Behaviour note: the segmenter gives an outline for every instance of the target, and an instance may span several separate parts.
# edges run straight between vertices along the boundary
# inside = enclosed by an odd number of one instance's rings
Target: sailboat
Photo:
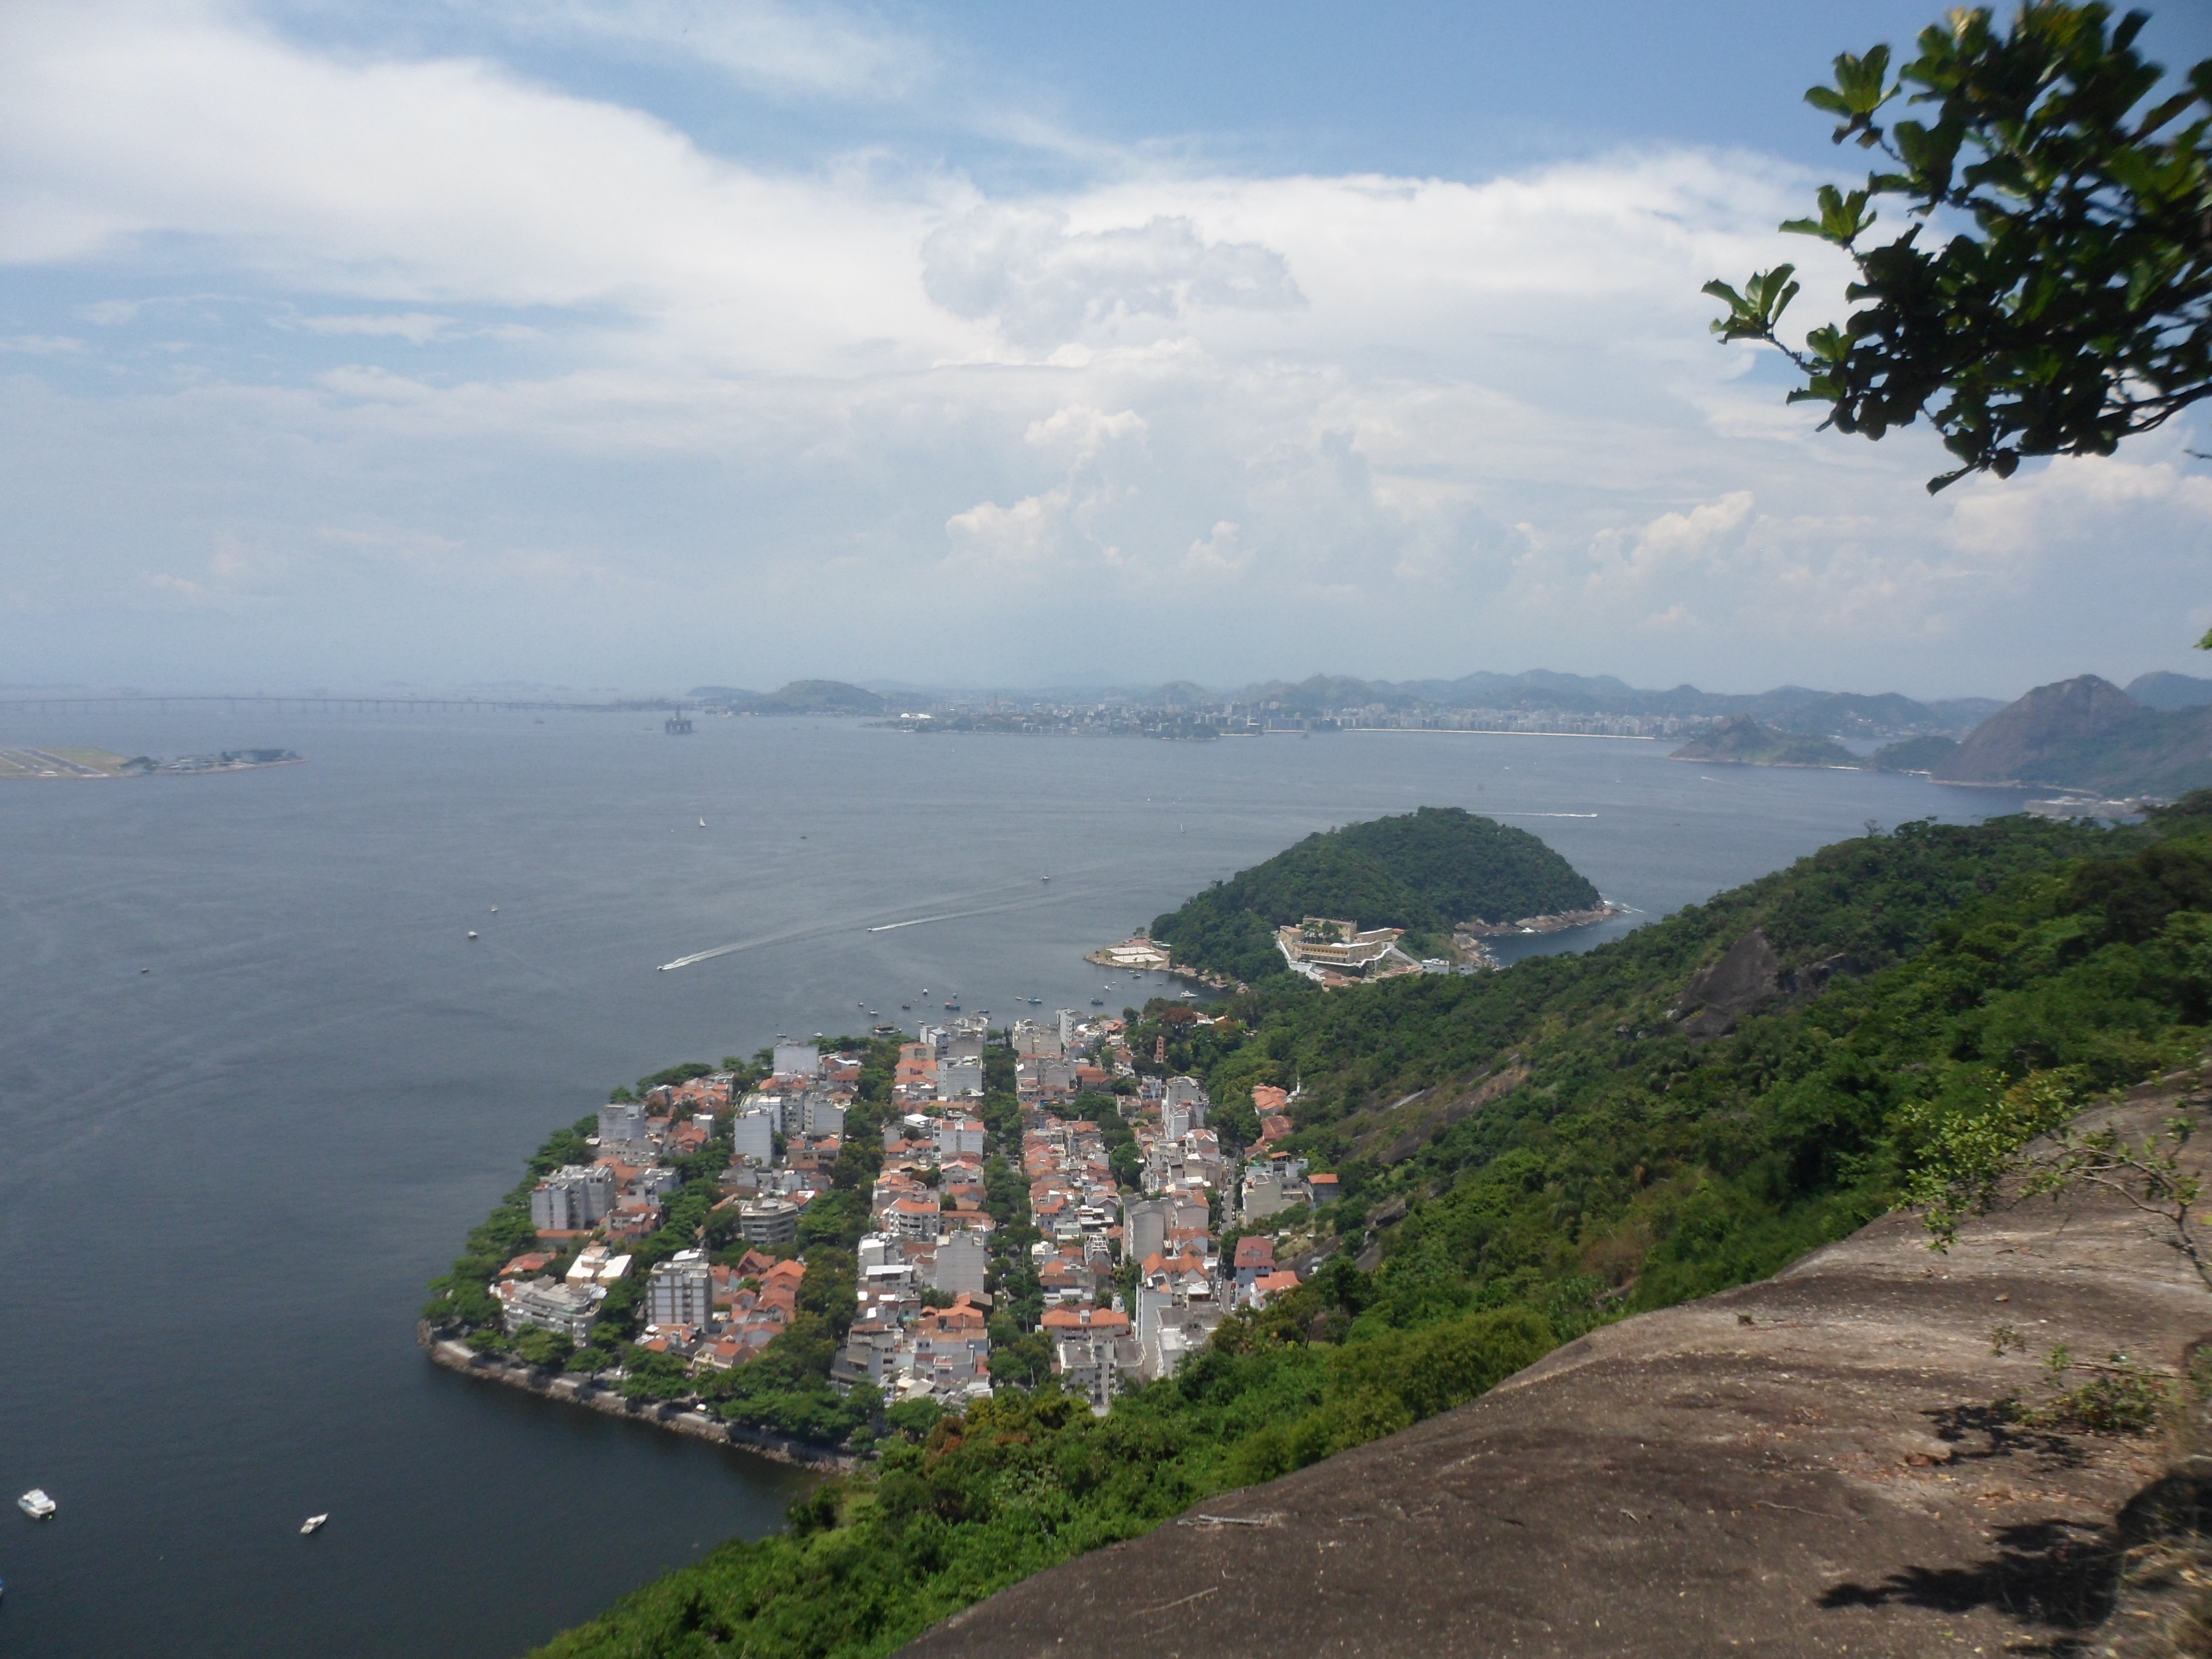
[[[707,822],[702,817],[698,819],[698,827],[702,830],[708,827]]]

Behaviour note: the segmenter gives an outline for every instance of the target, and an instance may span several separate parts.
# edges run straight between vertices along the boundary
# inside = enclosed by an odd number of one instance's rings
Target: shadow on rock
[[[1998,1553],[1986,1560],[1964,1567],[1903,1566],[1878,1585],[1839,1584],[1820,1598],[1823,1608],[1885,1606],[1896,1603],[1955,1614],[1988,1607],[2027,1624],[2058,1630],[2082,1630],[2101,1622],[2111,1610],[2119,1554],[2108,1534],[2100,1528],[2057,1519],[2008,1526],[1997,1534]]]

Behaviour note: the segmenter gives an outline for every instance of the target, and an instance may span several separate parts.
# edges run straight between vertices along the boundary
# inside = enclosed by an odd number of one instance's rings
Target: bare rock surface
[[[1764,1282],[1608,1327],[1565,1346],[1474,1403],[1268,1485],[1221,1495],[1140,1539],[1063,1564],[945,1621],[902,1650],[915,1659],[1313,1655],[1592,1656],[2081,1654],[2110,1650],[2096,1629],[2112,1611],[2125,1510],[2168,1472],[2160,1440],[2022,1428],[1991,1408],[2002,1396],[2047,1397],[2042,1362],[2055,1342],[2087,1359],[2120,1351],[2167,1371],[2212,1324],[2212,1296],[2141,1217],[2113,1199],[2027,1203],[1971,1225],[1949,1255],[1931,1255],[1914,1217],[1888,1216]],[[2172,1094],[2148,1089],[2097,1115],[2142,1133],[2177,1110]],[[1994,1354],[1991,1330],[2009,1324],[2025,1346]]]

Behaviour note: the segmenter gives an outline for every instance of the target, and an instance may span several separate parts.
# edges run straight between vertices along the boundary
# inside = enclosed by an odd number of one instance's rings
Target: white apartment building
[[[976,1297],[984,1293],[988,1251],[983,1233],[963,1230],[944,1239],[938,1247],[928,1279],[933,1288],[956,1297],[963,1293]]]
[[[821,1066],[822,1055],[812,1043],[779,1042],[774,1045],[772,1052],[772,1072],[779,1078],[810,1078],[817,1074]]]
[[[602,1106],[599,1111],[599,1138],[602,1147],[626,1142],[644,1142],[647,1138],[645,1124],[646,1109],[642,1102],[614,1102]]]
[[[945,1118],[937,1121],[934,1126],[934,1144],[940,1158],[947,1158],[965,1154],[981,1156],[984,1150],[985,1126],[981,1120]]]
[[[678,1252],[672,1259],[655,1265],[648,1273],[647,1285],[647,1322],[665,1328],[681,1324],[702,1328],[711,1322],[713,1285],[710,1267],[703,1251],[694,1249]]]
[[[602,1165],[570,1165],[562,1167],[537,1183],[531,1194],[531,1211],[533,1227],[540,1231],[574,1231],[588,1230],[608,1214],[613,1207],[615,1194],[612,1170]]]
[[[779,1122],[779,1112],[765,1108],[757,1107],[738,1113],[732,1122],[733,1153],[738,1158],[750,1158],[760,1164],[770,1163],[774,1156],[774,1139]]]

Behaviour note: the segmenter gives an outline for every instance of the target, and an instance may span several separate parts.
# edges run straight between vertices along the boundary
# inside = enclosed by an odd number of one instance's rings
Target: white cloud
[[[1217,522],[1205,537],[1192,541],[1183,562],[1185,571],[1190,574],[1231,577],[1240,574],[1250,564],[1251,554],[1243,545],[1240,526],[1235,521],[1225,520]]]
[[[934,55],[926,40],[830,7],[798,8],[759,0],[495,0],[489,8],[470,7],[472,21],[489,20],[518,34],[579,40],[599,51],[614,48],[652,58],[691,59],[710,65],[750,89],[787,95],[814,95],[873,101],[908,96],[935,72]]]
[[[2074,548],[2110,538],[2116,525],[2133,520],[2135,536],[2141,537],[2147,520],[2158,524],[2183,547],[2200,554],[2212,546],[2212,478],[2200,470],[2191,471],[2179,441],[2163,437],[2154,441],[2168,458],[2148,460],[2144,447],[2110,461],[2063,457],[2008,481],[1975,480],[1951,487],[1955,500],[1947,538],[1958,550],[2001,567],[2036,559],[2055,550]]]
[[[0,261],[120,261],[150,238],[185,238],[215,248],[242,273],[305,293],[417,302],[588,308],[657,325],[658,340],[626,334],[630,351],[711,349],[724,364],[813,369],[866,318],[877,335],[907,338],[933,354],[966,341],[912,282],[930,200],[884,197],[864,180],[787,179],[708,158],[667,125],[634,111],[546,90],[481,61],[340,61],[236,25],[208,5],[68,4],[28,0],[11,11],[0,69]]]
[[[1139,224],[1085,231],[1071,231],[1066,212],[985,205],[939,228],[923,244],[923,284],[931,299],[961,318],[991,320],[1011,341],[1045,349],[1091,336],[1137,341],[1152,339],[1206,309],[1284,310],[1301,299],[1282,254],[1253,242],[1207,241],[1188,217],[1155,216]]]
[[[1031,423],[1024,433],[1024,441],[1036,449],[1071,451],[1078,465],[1092,459],[1108,444],[1127,439],[1141,442],[1150,430],[1147,422],[1132,409],[1109,415],[1088,407],[1069,406]]]
[[[285,320],[283,325],[296,327],[315,334],[400,337],[417,344],[428,343],[452,333],[457,326],[453,318],[416,312],[397,314],[372,315],[353,314],[304,315]]]

